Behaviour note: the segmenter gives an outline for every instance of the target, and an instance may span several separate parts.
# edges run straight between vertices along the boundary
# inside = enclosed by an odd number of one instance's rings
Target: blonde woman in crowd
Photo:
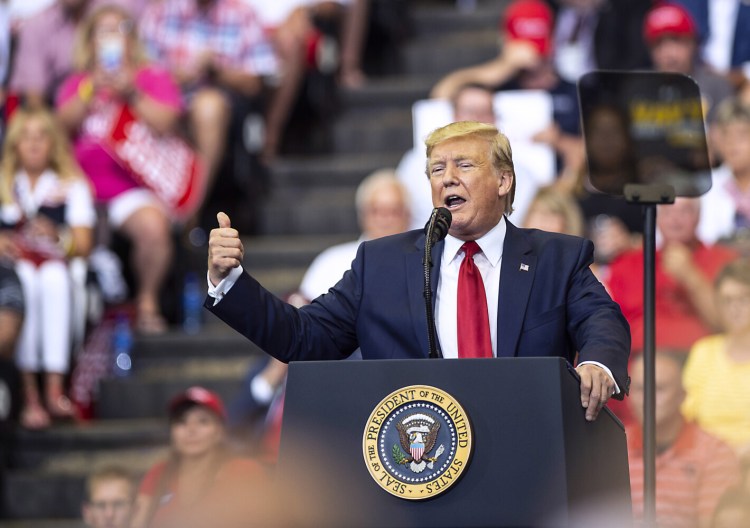
[[[528,211],[523,221],[523,228],[535,228],[547,231],[578,236],[584,236],[584,225],[583,216],[579,206],[571,196],[554,187],[544,187],[539,190],[528,207]]]
[[[740,456],[745,457],[750,454],[750,356],[750,260],[743,258],[727,265],[720,273],[715,282],[718,309],[725,333],[706,337],[697,341],[691,350],[684,373],[684,383],[687,394],[682,410],[686,417],[693,420],[706,430],[733,446]]]
[[[64,377],[68,370],[71,344],[72,310],[71,278],[67,261],[73,257],[85,257],[91,251],[95,213],[89,185],[72,156],[68,142],[52,115],[46,110],[17,111],[10,123],[0,166],[0,197],[2,201],[0,220],[4,229],[11,231],[9,254],[15,255],[15,269],[21,281],[26,304],[25,318],[17,351],[17,362],[22,375],[25,400],[20,423],[27,428],[38,429],[48,426],[51,418],[72,417],[73,408],[64,391]],[[38,379],[39,372],[44,372],[45,399],[41,397]]]

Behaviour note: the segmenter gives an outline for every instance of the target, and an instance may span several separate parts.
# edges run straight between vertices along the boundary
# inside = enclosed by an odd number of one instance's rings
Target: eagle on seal
[[[423,413],[415,413],[406,417],[400,422],[395,425],[398,431],[401,445],[405,452],[411,454],[402,462],[408,464],[413,462],[417,464],[423,461],[434,462],[435,459],[424,456],[431,452],[435,445],[440,427],[440,423],[433,418]]]

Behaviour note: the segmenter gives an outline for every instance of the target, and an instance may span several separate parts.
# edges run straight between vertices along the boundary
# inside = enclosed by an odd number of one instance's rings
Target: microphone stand
[[[425,309],[427,320],[429,355],[430,360],[442,357],[437,348],[436,332],[432,299],[431,276],[432,260],[432,247],[433,233],[435,226],[438,209],[436,207],[431,214],[427,229],[425,243],[423,262],[424,276],[424,287]]]

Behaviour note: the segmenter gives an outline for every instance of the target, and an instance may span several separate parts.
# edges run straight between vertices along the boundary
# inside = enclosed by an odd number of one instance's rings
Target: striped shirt
[[[671,527],[695,527],[706,525],[710,520],[721,496],[726,490],[740,481],[739,461],[731,448],[719,439],[707,433],[694,424],[686,422],[675,442],[667,449],[656,456],[656,523],[660,528]],[[626,428],[629,457],[633,515],[637,525],[643,521],[644,500],[642,430],[634,425]]]
[[[189,71],[206,51],[212,52],[221,66],[254,75],[267,76],[276,74],[277,64],[275,54],[253,9],[239,0],[217,0],[204,9],[199,8],[197,0],[164,0],[147,7],[140,22],[140,36],[153,60],[172,71]]]
[[[722,335],[713,335],[700,340],[692,347],[683,374],[683,382],[686,392],[686,398],[682,408],[683,414],[687,419],[695,421],[702,428],[733,446],[736,450],[750,443],[750,361],[738,362],[729,357],[726,351],[726,337]]]

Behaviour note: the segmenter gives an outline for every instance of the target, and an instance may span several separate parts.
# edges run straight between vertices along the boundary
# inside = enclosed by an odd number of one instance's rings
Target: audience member
[[[750,33],[746,30],[750,24],[750,5],[743,1],[731,0],[672,0],[688,8],[698,26],[699,40],[702,44],[701,54],[704,61],[716,71],[726,76],[737,89],[750,78]]]
[[[0,477],[10,461],[10,448],[13,444],[12,439],[18,420],[23,399],[21,387],[21,377],[15,361],[15,352],[23,321],[24,301],[21,284],[14,270],[11,255],[14,249],[10,236],[0,229],[0,396],[0,445]]]
[[[253,9],[241,0],[163,0],[152,4],[145,10],[140,23],[141,36],[152,59],[172,72],[180,85],[187,102],[187,116],[191,133],[204,163],[210,189],[226,147],[228,129],[233,109],[242,106],[247,99],[259,97],[264,89],[264,78],[277,74],[277,64],[273,50]]]
[[[271,2],[260,0],[244,0],[255,9],[267,34],[269,34],[280,61],[280,80],[268,109],[264,150],[264,158],[268,161],[272,160],[278,152],[284,129],[308,69],[314,69],[326,75],[333,75],[338,68],[340,85],[351,88],[359,88],[365,79],[361,66],[362,50],[367,27],[370,0],[346,0],[330,1],[308,0],[290,0]]]
[[[498,57],[488,62],[453,72],[438,82],[431,92],[432,97],[452,98],[461,86],[474,83],[482,85],[494,90],[540,90],[550,93],[553,103],[553,124],[535,136],[536,141],[549,145],[559,155],[558,172],[577,171],[583,163],[583,148],[580,136],[580,121],[577,89],[575,85],[561,79],[555,69],[552,48],[553,17],[550,8],[541,0],[516,0],[506,8],[503,19],[503,45]]]
[[[133,20],[121,9],[115,6],[106,6],[92,13],[82,26],[78,36],[76,55],[77,72],[65,80],[58,97],[58,114],[75,140],[76,157],[93,184],[97,201],[106,206],[108,223],[132,242],[131,263],[136,283],[136,329],[145,333],[160,333],[167,329],[160,309],[159,292],[170,266],[173,248],[169,210],[157,197],[155,190],[165,182],[153,181],[155,177],[165,178],[168,170],[161,170],[155,175],[149,172],[152,168],[130,164],[127,170],[127,160],[137,160],[151,147],[150,140],[139,143],[138,138],[131,140],[129,149],[110,149],[118,136],[116,123],[130,116],[137,127],[130,125],[130,130],[138,130],[147,136],[172,137],[181,111],[181,101],[179,89],[167,72],[147,64],[143,58],[134,31]]]
[[[734,94],[733,88],[725,78],[717,74],[701,61],[698,52],[698,38],[694,21],[689,12],[678,4],[657,4],[648,14],[644,22],[643,34],[648,45],[654,69],[660,72],[671,72],[689,75],[699,86],[705,113],[709,122],[713,121],[718,103]]]
[[[11,121],[0,167],[0,196],[2,203],[0,218],[3,227],[13,231],[12,243],[16,258],[15,268],[21,281],[26,304],[23,326],[17,352],[17,361],[22,374],[25,401],[21,419],[22,426],[34,429],[48,426],[50,417],[71,417],[74,411],[64,391],[64,377],[68,370],[71,350],[72,308],[72,282],[67,262],[70,258],[87,256],[91,250],[96,216],[88,183],[75,162],[69,145],[62,130],[48,111],[41,110],[19,110]],[[45,372],[45,400],[43,404],[36,377],[39,372]]]
[[[690,352],[684,375],[684,381],[687,397],[683,406],[683,412],[687,418],[694,420],[703,428],[730,444],[743,456],[750,456],[750,416],[747,411],[750,407],[750,261],[745,257],[726,266],[716,278],[715,287],[716,302],[724,331],[720,334],[709,336],[697,341]]]
[[[651,4],[651,0],[558,0],[549,3],[555,11],[554,51],[556,69],[567,82],[576,82],[581,75],[595,69],[616,70],[642,69],[648,65],[648,55],[641,38],[641,27],[644,16]]]
[[[735,99],[725,101],[719,108],[715,124],[717,139],[715,145],[724,163],[718,168],[713,170],[711,188],[702,198],[702,207],[711,214],[702,216],[699,224],[698,233],[702,241],[710,244],[722,239],[736,242],[744,254],[750,251],[744,242],[750,234],[750,106],[746,106]]]
[[[582,237],[584,230],[582,213],[575,201],[568,195],[552,187],[540,188],[531,203],[523,220],[522,227],[540,229],[546,231],[566,234]]]
[[[117,466],[109,466],[92,472],[86,480],[85,497],[82,507],[82,514],[85,525],[91,528],[130,528],[130,523],[133,515],[136,490],[136,486],[133,476],[124,468]]]
[[[399,181],[392,169],[382,169],[373,173],[363,180],[358,187],[355,200],[361,236],[358,240],[334,246],[327,249],[317,256],[307,270],[300,285],[299,292],[308,302],[327,292],[329,288],[336,284],[350,267],[360,244],[364,241],[404,232],[409,228],[410,215],[408,191]],[[428,182],[424,182],[428,188]]]
[[[720,498],[725,491],[740,482],[739,461],[728,445],[705,431],[699,425],[685,420],[680,413],[680,406],[685,396],[681,381],[681,372],[685,354],[660,349],[656,354],[655,365],[656,484],[656,525],[660,527],[709,527]],[[631,371],[632,379],[629,403],[636,422],[626,427],[634,518],[637,525],[642,521],[644,513],[643,453],[642,432],[644,409],[644,360],[642,355],[632,361]]]
[[[655,302],[657,346],[688,350],[697,339],[712,333],[718,327],[719,319],[713,293],[712,282],[722,268],[738,256],[731,249],[716,245],[707,247],[697,239],[697,228],[701,214],[700,199],[678,197],[674,204],[657,206],[657,228],[661,238],[661,244],[656,253],[656,283]],[[643,249],[637,249],[622,254],[611,264],[608,286],[613,298],[620,306],[630,325],[634,350],[643,349]]]
[[[155,528],[179,526],[219,526],[223,527],[246,526],[249,521],[255,522],[253,514],[264,505],[258,503],[264,476],[262,467],[253,460],[234,457],[226,445],[226,416],[223,404],[218,395],[201,387],[191,387],[174,398],[169,405],[170,435],[171,452],[167,460],[157,463],[146,474],[141,482],[136,501],[136,510],[131,527],[136,528]]]
[[[29,18],[20,29],[15,53],[14,66],[10,82],[10,90],[23,98],[27,105],[35,107],[52,102],[59,87],[65,78],[74,70],[73,50],[76,30],[85,19],[96,7],[107,4],[117,4],[124,8],[138,12],[140,6],[149,0],[55,0],[53,5]]]
[[[50,7],[57,0],[2,0],[8,5],[14,32],[23,25],[26,20],[36,15],[42,11]]]

